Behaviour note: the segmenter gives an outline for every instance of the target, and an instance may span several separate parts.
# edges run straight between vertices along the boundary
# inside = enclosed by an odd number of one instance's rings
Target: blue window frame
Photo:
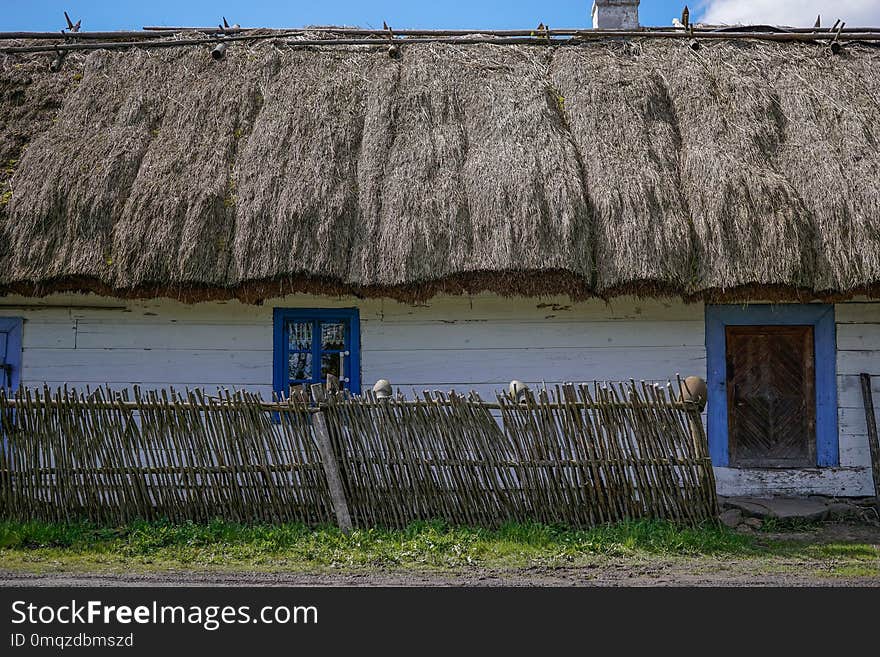
[[[274,349],[273,390],[279,397],[288,398],[291,386],[316,384],[324,382],[328,373],[338,376],[342,386],[355,394],[359,394],[361,389],[360,374],[360,351],[359,314],[357,309],[301,309],[275,308],[274,313]]]
[[[22,339],[22,318],[10,318],[2,317],[0,321],[0,377],[1,385],[14,391],[19,387],[21,379]]]
[[[836,340],[834,306],[827,304],[781,304],[777,305],[707,305],[705,314],[708,369],[708,429],[710,453],[714,466],[725,467],[729,465],[728,437],[726,325],[813,325],[814,344],[816,411],[816,453],[818,466],[835,466],[839,464],[836,365]]]

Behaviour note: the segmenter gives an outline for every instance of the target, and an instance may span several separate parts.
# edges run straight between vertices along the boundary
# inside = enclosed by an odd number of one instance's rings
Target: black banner
[[[638,648],[691,652],[690,648],[740,644],[753,647],[818,648],[824,644],[839,649],[863,635],[876,647],[877,592],[866,589],[644,589],[434,588],[203,588],[7,588],[0,591],[1,628],[0,655],[57,654],[118,651],[126,655],[185,655],[195,649],[213,654],[369,654],[472,653],[543,654],[561,650],[579,653]]]

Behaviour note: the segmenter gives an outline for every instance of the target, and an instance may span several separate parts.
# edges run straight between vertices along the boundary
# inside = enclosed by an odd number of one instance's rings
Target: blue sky
[[[478,27],[499,29],[532,27],[542,21],[552,27],[577,27],[589,25],[592,0],[453,0],[429,2],[422,0],[320,0],[307,2],[275,0],[150,0],[134,2],[99,0],[0,0],[0,30],[55,30],[64,26],[63,11],[67,11],[74,20],[82,19],[83,30],[128,29],[149,25],[212,25],[220,21],[221,16],[245,26],[290,27],[318,24],[342,24],[366,27],[381,27],[383,20],[398,28],[461,28]],[[640,21],[646,25],[669,25],[673,16],[680,15],[684,2],[665,0],[641,0]]]
[[[63,11],[67,10],[74,20],[81,19],[85,30],[130,29],[149,25],[215,25],[224,14],[231,22],[250,27],[298,27],[306,25],[352,25],[377,28],[385,21],[395,28],[527,28],[542,22],[552,27],[585,27],[590,25],[591,0],[401,0],[313,0],[309,2],[276,0],[142,0],[135,2],[103,0],[0,0],[0,30],[57,30],[64,26]],[[823,15],[823,25],[831,25],[837,17],[847,21],[850,26],[880,25],[880,0],[641,0],[640,20],[643,25],[668,26],[674,16],[680,16],[684,3],[689,3],[693,20],[706,19],[714,23],[759,23],[812,26],[818,13]]]

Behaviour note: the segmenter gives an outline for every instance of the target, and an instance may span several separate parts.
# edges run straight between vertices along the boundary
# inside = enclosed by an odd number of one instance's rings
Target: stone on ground
[[[742,520],[742,512],[738,509],[734,508],[730,508],[720,514],[719,518],[722,523],[728,527],[733,528],[737,527]]]
[[[858,506],[850,502],[817,496],[800,498],[790,497],[757,498],[753,497],[731,497],[718,499],[721,506],[726,512],[737,510],[745,517],[765,520],[770,518],[782,520],[796,520],[815,521],[829,519],[859,518],[862,514]]]

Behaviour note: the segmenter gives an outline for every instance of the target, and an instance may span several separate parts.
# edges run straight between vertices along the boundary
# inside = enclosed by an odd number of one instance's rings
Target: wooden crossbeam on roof
[[[583,30],[569,33],[557,30],[539,38],[532,36],[532,31],[523,31],[522,35],[496,36],[489,33],[475,33],[471,36],[440,35],[424,36],[406,36],[401,30],[391,38],[400,44],[429,43],[516,45],[576,45],[590,40],[613,38],[652,38],[726,40],[755,40],[779,42],[821,42],[832,36],[828,33],[810,32],[763,32],[685,31],[679,30],[661,31]],[[0,52],[9,54],[134,48],[170,48],[213,44],[218,41],[253,41],[271,39],[292,39],[283,44],[293,46],[387,46],[389,39],[388,32],[365,31],[347,34],[344,38],[335,37],[332,32],[328,38],[304,38],[309,32],[295,31],[291,32],[262,32],[258,34],[206,34],[200,38],[159,40],[154,38],[136,40],[65,43],[44,45],[0,46]],[[880,42],[880,30],[865,32],[836,32],[833,36],[836,42]],[[0,33],[0,41],[12,39]]]

